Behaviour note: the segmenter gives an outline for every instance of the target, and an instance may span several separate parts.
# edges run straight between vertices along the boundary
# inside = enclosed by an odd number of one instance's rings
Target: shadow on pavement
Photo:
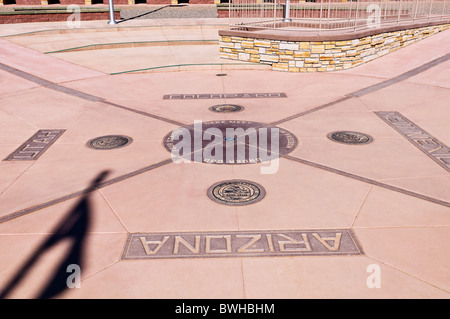
[[[83,265],[83,255],[85,238],[90,225],[92,211],[89,199],[91,193],[106,177],[110,171],[102,171],[86,190],[83,196],[67,215],[55,228],[52,232],[53,235],[44,242],[24,264],[0,293],[0,298],[4,299],[11,293],[32,268],[33,266],[45,252],[61,241],[67,239],[71,240],[71,247],[65,257],[59,265],[53,277],[48,280],[48,283],[35,298],[40,299],[45,299],[54,297],[63,291],[68,287],[68,278],[70,274],[68,271],[68,265],[75,265],[82,269]]]
[[[168,7],[182,7],[187,5],[166,5],[151,11],[135,16],[130,18],[124,19],[117,21],[117,23],[120,23],[131,20],[151,14],[164,9]]]

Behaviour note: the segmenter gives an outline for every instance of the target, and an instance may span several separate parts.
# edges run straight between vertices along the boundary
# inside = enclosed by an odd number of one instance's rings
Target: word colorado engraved
[[[284,93],[228,93],[226,94],[175,94],[163,95],[163,99],[167,100],[168,99],[220,99],[243,98],[285,98],[288,96]]]
[[[52,129],[48,130],[40,130],[36,133],[5,159],[5,161],[23,161],[36,160],[58,139],[65,131],[65,129]]]
[[[448,171],[450,171],[450,148],[402,115],[397,112],[374,112],[378,116],[402,135],[418,148],[442,167]]]
[[[229,257],[282,256],[327,255],[359,255],[363,253],[351,229],[335,229],[333,230],[291,230],[267,231],[206,232],[180,233],[135,233],[129,234],[121,259],[157,259],[164,258]]]

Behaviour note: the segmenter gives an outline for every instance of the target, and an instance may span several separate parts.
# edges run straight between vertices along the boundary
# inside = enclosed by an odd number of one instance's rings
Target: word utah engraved
[[[48,130],[40,130],[25,142],[4,160],[7,161],[32,161],[36,160],[58,139],[65,131],[65,129],[52,129]]]

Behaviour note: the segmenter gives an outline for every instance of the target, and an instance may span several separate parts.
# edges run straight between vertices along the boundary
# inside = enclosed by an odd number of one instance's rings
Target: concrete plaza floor
[[[39,256],[12,288],[7,298],[35,298],[53,276],[60,261],[71,248],[71,233],[56,228],[77,205],[89,201],[90,227],[85,231],[80,255],[81,287],[63,290],[57,298],[443,298],[450,297],[450,161],[447,154],[450,143],[450,31],[443,32],[353,69],[328,73],[295,74],[271,71],[269,66],[219,59],[217,30],[227,27],[227,20],[218,19],[132,20],[109,27],[105,21],[82,22],[81,28],[69,29],[65,23],[34,23],[0,26],[0,177],[0,292],[38,250]],[[200,163],[174,163],[162,140],[169,132],[200,120],[204,122],[234,120],[272,124],[295,135],[297,147],[281,157],[275,174],[260,174],[266,163],[227,165]],[[250,205],[230,206],[215,202],[206,195],[211,185],[226,180],[249,180],[265,188],[265,198]],[[39,130],[64,130],[46,150],[33,160],[5,160]],[[241,242],[224,253],[195,255],[195,236],[209,242],[240,238],[255,239],[244,249]],[[85,146],[92,138],[110,135],[131,136],[132,144],[112,150],[96,150]],[[347,145],[329,140],[328,133],[336,131],[355,131],[370,135],[374,141],[361,145]],[[127,259],[128,238],[135,234],[154,234],[144,237],[150,253]],[[352,234],[357,253],[341,254],[338,234]],[[157,259],[156,249],[163,247],[162,237],[177,237],[179,247]],[[244,109],[237,113],[213,113],[208,108],[225,103],[241,105]],[[399,127],[382,119],[383,113],[409,120],[409,131],[399,131]],[[280,254],[275,255],[259,244],[276,236]],[[177,96],[209,93],[211,98],[164,99],[165,95]],[[321,242],[324,254],[305,253],[308,239],[314,248]],[[89,190],[92,181],[104,170],[110,171],[103,181]],[[282,98],[259,98],[254,94],[285,93]],[[186,254],[179,258],[174,252],[182,246]],[[58,239],[39,250],[49,237]],[[239,255],[244,250],[258,254]]]

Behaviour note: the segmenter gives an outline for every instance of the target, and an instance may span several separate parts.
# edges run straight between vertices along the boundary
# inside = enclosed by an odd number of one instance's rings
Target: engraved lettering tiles
[[[221,257],[281,256],[286,255],[296,256],[307,255],[354,255],[363,254],[352,231],[348,229],[338,230],[272,231],[229,232],[175,233],[158,234],[154,233],[130,233],[121,259],[129,259],[170,258]]]
[[[238,98],[242,99],[251,98],[285,98],[287,97],[285,93],[228,93],[224,94],[172,94],[164,95],[163,98],[165,100],[182,100],[203,99],[229,99]]]
[[[63,129],[57,130],[56,128],[51,130],[40,130],[24,143],[5,159],[5,161],[23,161],[36,160],[66,131]]]
[[[435,137],[434,137],[398,112],[374,112],[378,116],[408,140],[414,145],[447,171],[450,171],[450,148]]]

